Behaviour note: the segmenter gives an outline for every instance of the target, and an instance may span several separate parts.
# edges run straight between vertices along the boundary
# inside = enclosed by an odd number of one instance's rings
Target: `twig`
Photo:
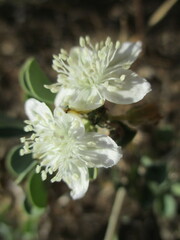
[[[157,24],[160,20],[162,20],[169,11],[174,5],[177,1],[178,3],[178,0],[167,0],[153,13],[148,22],[148,26],[152,27],[153,26]]]
[[[112,240],[115,234],[118,222],[122,208],[124,200],[126,195],[126,190],[122,187],[118,189],[116,194],[114,203],[112,209],[108,224],[108,225],[105,236],[104,240]]]

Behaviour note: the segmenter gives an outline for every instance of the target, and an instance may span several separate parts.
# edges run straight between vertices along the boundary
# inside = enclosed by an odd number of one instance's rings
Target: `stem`
[[[123,205],[124,200],[126,196],[126,190],[122,187],[117,190],[114,203],[112,209],[110,217],[108,222],[108,226],[106,231],[104,240],[112,240],[115,234],[118,222]]]

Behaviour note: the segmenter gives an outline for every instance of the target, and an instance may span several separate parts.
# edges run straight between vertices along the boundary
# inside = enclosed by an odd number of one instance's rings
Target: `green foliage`
[[[153,165],[153,163],[152,159],[147,156],[142,156],[142,158],[140,160],[141,164],[145,167],[149,167],[149,166]]]
[[[10,227],[6,224],[1,222],[0,225],[0,235],[2,238],[3,239],[9,240],[13,240],[12,231],[11,227]]]
[[[172,183],[171,187],[171,191],[175,196],[180,197],[180,182],[174,182],[176,183]]]
[[[27,190],[29,203],[36,206],[40,208],[42,208],[46,207],[47,203],[47,197],[48,199],[47,192],[47,191],[45,183],[42,181],[41,176],[41,175],[36,173],[32,173],[29,178],[28,181],[27,186]]]
[[[29,63],[29,62],[28,59],[22,67],[20,71],[19,77],[19,81],[22,88],[27,95],[31,96],[31,91],[27,83],[28,79],[26,75],[27,75],[26,72],[28,71]]]
[[[172,182],[168,175],[167,163],[163,161],[154,160],[147,156],[143,156],[140,161],[140,164],[137,163],[132,165],[129,172],[127,176],[128,181],[124,186],[126,187],[129,194],[132,198],[136,199],[141,206],[145,209],[153,209],[154,213],[164,218],[172,218],[176,216],[177,210],[177,203],[175,198],[180,196],[180,182]],[[116,185],[117,183],[117,176],[116,178]]]
[[[153,205],[153,209],[155,212],[157,214],[167,218],[173,218],[175,216],[177,208],[177,204],[173,196],[169,194],[164,194],[166,195],[163,195],[155,199]]]
[[[27,95],[35,98],[41,101],[43,101],[49,104],[53,104],[54,102],[55,94],[54,94],[49,90],[44,87],[44,85],[48,85],[52,83],[50,81],[40,67],[36,60],[33,58],[29,58],[24,65],[21,70],[19,79],[20,83],[21,86]]]
[[[11,117],[7,116],[2,113],[0,113],[0,138],[15,137],[19,137],[25,135],[25,131],[23,130],[24,126],[24,123],[21,121]]]
[[[97,178],[98,170],[97,168],[88,168],[89,176],[90,181],[91,180],[95,180]]]
[[[37,164],[35,160],[33,159],[31,154],[27,154],[22,156],[19,155],[19,152],[22,146],[20,145],[12,148],[9,152],[7,156],[6,161],[7,168],[10,172],[12,174],[17,178],[16,182],[18,183],[22,181],[31,171],[35,166]],[[24,206],[25,210],[29,213],[31,213],[32,207],[34,205],[40,208],[44,208],[46,206],[47,202],[47,193],[46,189],[45,184],[42,180],[40,174],[37,174],[33,171],[29,176],[27,179],[27,198],[25,199]]]
[[[20,156],[19,152],[22,147],[23,146],[20,145],[13,147],[9,152],[6,159],[6,164],[7,168],[10,172],[12,174],[17,178],[17,182],[19,182],[24,179],[24,178],[32,169],[36,165],[36,161],[34,161],[31,154],[23,155],[25,156]]]
[[[24,200],[24,208],[27,213],[30,214],[32,213],[32,207],[31,203],[30,203],[28,198],[26,197]]]

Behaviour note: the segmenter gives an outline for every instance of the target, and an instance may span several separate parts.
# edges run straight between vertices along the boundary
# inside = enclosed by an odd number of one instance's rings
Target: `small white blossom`
[[[21,138],[24,145],[23,149],[21,149],[21,155],[32,152],[33,156],[39,163],[36,168],[36,173],[41,172],[42,180],[46,179],[48,174],[51,175],[51,182],[58,182],[62,180],[67,183],[67,184],[71,190],[71,195],[73,199],[81,198],[86,192],[88,188],[89,182],[88,168],[110,167],[116,164],[122,156],[121,148],[109,137],[95,132],[86,132],[82,121],[76,114],[66,113],[60,108],[57,106],[52,114],[51,110],[45,104],[33,99],[28,99],[25,104],[25,111],[30,120],[26,121],[27,124],[26,131],[34,131],[30,138]]]
[[[147,81],[128,69],[138,56],[141,50],[141,42],[132,43],[128,42],[121,44],[118,40],[114,45],[109,37],[108,37],[105,42],[101,42],[94,45],[91,44],[89,37],[84,38],[80,37],[80,47],[71,48],[69,55],[63,48],[58,56],[54,55],[53,67],[58,73],[57,83],[45,87],[49,88],[53,92],[57,92],[55,103],[56,106],[67,107],[81,111],[91,111],[103,105],[106,100],[118,104],[127,104],[134,103],[141,100],[151,89],[150,85]]]

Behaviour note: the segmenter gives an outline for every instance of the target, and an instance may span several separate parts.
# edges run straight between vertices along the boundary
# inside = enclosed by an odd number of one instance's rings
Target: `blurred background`
[[[61,47],[69,50],[72,46],[77,45],[80,36],[89,35],[93,42],[104,40],[109,35],[113,40],[128,41],[142,40],[143,44],[143,52],[136,62],[132,66],[133,70],[150,82],[153,90],[139,103],[129,106],[111,105],[107,104],[110,114],[118,116],[129,114],[126,123],[135,136],[130,143],[123,145],[124,158],[117,166],[111,169],[100,171],[97,179],[91,183],[86,195],[82,200],[72,201],[67,195],[68,188],[62,183],[54,184],[49,191],[49,203],[47,209],[30,213],[24,209],[23,203],[24,197],[23,188],[16,184],[13,178],[6,169],[5,158],[10,148],[19,142],[19,138],[0,138],[0,240],[97,240],[103,240],[106,232],[117,189],[121,186],[126,187],[127,193],[117,225],[117,230],[113,240],[180,240],[180,182],[179,142],[180,96],[180,64],[179,60],[180,46],[179,15],[180,5],[178,0],[83,0],[0,0],[0,111],[8,116],[22,120],[26,118],[24,112],[24,96],[18,80],[21,67],[28,57],[34,56],[52,81],[56,81],[56,74],[52,69],[52,55],[58,53]],[[129,135],[122,126],[118,131],[118,137]]]

